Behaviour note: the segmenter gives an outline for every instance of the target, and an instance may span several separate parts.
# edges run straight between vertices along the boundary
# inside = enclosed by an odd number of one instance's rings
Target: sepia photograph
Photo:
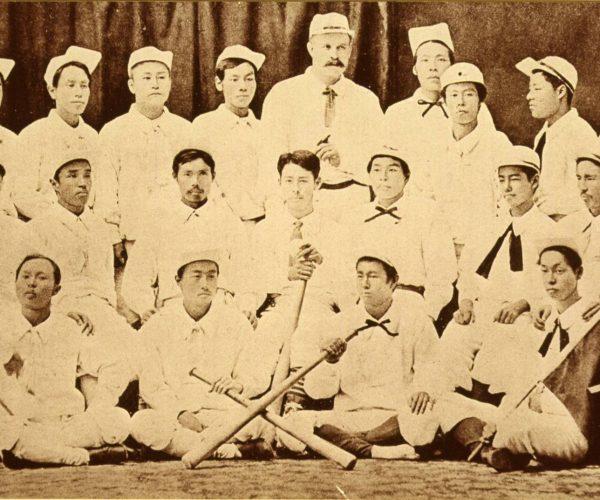
[[[0,498],[563,498],[600,496],[600,221],[600,90],[598,2],[403,2],[13,1],[0,4]]]

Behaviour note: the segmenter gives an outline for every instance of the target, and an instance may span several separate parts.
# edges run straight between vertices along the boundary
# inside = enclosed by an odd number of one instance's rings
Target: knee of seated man
[[[106,444],[115,444],[123,442],[129,435],[131,431],[131,417],[127,411],[118,407],[95,409],[88,412],[99,428],[101,440]]]
[[[131,436],[138,442],[155,450],[164,450],[169,444],[178,428],[178,423],[172,418],[155,410],[148,409],[136,412],[131,418]]]

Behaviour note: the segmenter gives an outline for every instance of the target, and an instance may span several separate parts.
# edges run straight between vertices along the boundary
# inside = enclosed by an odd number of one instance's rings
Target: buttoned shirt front
[[[57,203],[49,208],[45,214],[29,222],[32,231],[35,235],[34,245],[39,252],[54,259],[60,267],[62,276],[61,290],[53,302],[58,305],[63,297],[83,297],[89,295],[94,295],[106,300],[112,304],[116,304],[114,277],[113,234],[109,225],[87,208],[81,215],[77,216]]]
[[[534,150],[538,145],[541,138],[545,133],[545,143],[541,157],[541,166],[540,183],[536,196],[536,201],[543,212],[549,215],[567,215],[580,209],[584,208],[577,186],[576,173],[576,159],[596,145],[598,137],[587,121],[580,117],[576,109],[574,107],[550,126],[546,122],[534,139]]]
[[[158,197],[177,190],[172,177],[172,165],[174,156],[183,149],[190,146],[191,124],[183,118],[169,112],[166,108],[158,118],[152,120],[141,114],[133,103],[128,113],[118,117],[105,125],[100,132],[100,138],[103,146],[108,153],[112,167],[113,179],[104,186],[101,194],[102,203],[111,209],[111,222],[119,224],[121,235],[129,240],[135,240],[143,226],[148,220],[148,212]]]
[[[381,207],[376,200],[358,207],[343,218],[341,223],[348,226],[349,230],[357,241],[369,242],[387,255],[391,255],[398,264],[399,284],[424,287],[428,314],[435,319],[444,305],[450,301],[453,291],[453,283],[457,277],[457,264],[452,240],[446,229],[446,225],[439,210],[433,201],[423,197],[404,194],[401,198],[387,208]]]
[[[47,117],[35,121],[23,129],[19,135],[17,142],[19,161],[13,177],[13,200],[19,212],[28,218],[35,218],[48,209],[56,198],[50,181],[61,162],[72,153],[82,153],[91,162],[94,181],[104,182],[103,178],[107,173],[108,166],[100,146],[97,132],[80,117],[77,126],[72,127],[63,120],[55,109],[52,109]],[[87,205],[93,206],[95,198],[93,191]]]
[[[200,115],[192,123],[192,140],[201,149],[210,153],[215,161],[216,167],[216,173],[215,182],[227,203],[238,217],[245,221],[264,215],[264,203],[260,194],[261,186],[258,180],[264,178],[260,174],[260,149],[263,140],[260,123],[249,109],[247,117],[240,117],[228,109],[225,104],[221,104],[216,110]],[[271,170],[275,173],[275,166]]]
[[[239,407],[225,396],[208,392],[209,386],[189,375],[191,369],[196,369],[199,374],[212,382],[223,376],[232,377],[243,385],[244,397],[252,397],[265,391],[270,383],[270,374],[260,369],[260,350],[255,350],[260,343],[247,319],[233,307],[213,302],[205,315],[196,322],[188,313],[180,299],[167,305],[147,322],[140,331],[142,347],[140,381],[140,392],[142,397],[151,408],[176,415],[182,410],[197,411],[204,409],[225,409]]]
[[[303,149],[315,152],[321,142],[325,141],[336,146],[340,155],[341,165],[336,168],[323,161],[321,166],[321,177],[325,183],[336,184],[352,179],[367,184],[368,180],[366,168],[372,150],[381,140],[383,115],[377,96],[367,89],[342,76],[339,81],[329,87],[337,93],[334,99],[335,117],[330,128],[325,126],[326,87],[315,75],[311,66],[305,73],[277,83],[265,98],[262,115],[262,123],[265,128],[265,155],[264,165],[273,168],[273,186],[277,176],[276,167],[278,156],[286,152]]]
[[[52,313],[45,321],[33,327],[20,311],[11,310],[2,312],[3,324],[2,346],[0,350],[2,365],[7,364],[14,356],[22,360],[22,367],[16,373],[9,376],[3,369],[0,374],[0,397],[16,416],[41,420],[54,420],[65,416],[82,414],[86,407],[83,395],[76,388],[76,377],[88,374],[99,378],[94,397],[88,403],[91,407],[102,406],[115,406],[120,395],[119,385],[113,376],[117,363],[114,353],[96,338],[84,336],[73,320],[59,313]]]
[[[197,209],[191,208],[174,197],[161,203],[133,247],[125,272],[122,288],[122,293],[129,306],[140,314],[157,306],[161,306],[167,300],[180,296],[181,292],[175,280],[180,254],[186,250],[195,247],[219,249],[223,257],[219,267],[219,286],[232,293],[241,294],[248,292],[253,288],[249,281],[250,265],[249,242],[241,222],[228,207],[224,206],[216,200],[209,198],[205,204]]]
[[[436,363],[438,337],[430,320],[421,308],[415,307],[411,292],[397,292],[389,309],[381,318],[375,319],[366,311],[362,303],[340,314],[338,335],[344,338],[354,330],[365,325],[368,319],[380,323],[390,321],[384,325],[394,336],[389,335],[382,327],[374,326],[359,332],[357,336],[348,342],[346,351],[337,364],[322,363],[305,377],[304,389],[310,397],[319,398],[335,396],[334,409],[344,411],[375,408],[392,410],[406,404],[411,394],[420,391],[436,392],[434,369]]]

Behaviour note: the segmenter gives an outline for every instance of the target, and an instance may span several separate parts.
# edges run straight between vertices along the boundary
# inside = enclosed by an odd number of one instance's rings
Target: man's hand
[[[585,311],[583,312],[582,317],[585,321],[589,321],[600,309],[600,301],[596,300],[594,300],[589,303],[586,307]]]
[[[427,392],[421,391],[422,392],[417,392],[412,395],[409,401],[409,405],[413,414],[423,414],[427,410],[429,406],[433,409],[434,402]]]
[[[314,262],[301,259],[297,258],[294,258],[291,264],[288,268],[288,281],[303,280],[307,281],[311,278],[316,265]]]
[[[321,162],[327,161],[331,166],[336,168],[340,166],[341,162],[340,156],[338,150],[335,145],[328,142],[323,142],[317,146],[315,153]]]
[[[467,325],[475,321],[475,317],[473,309],[473,302],[469,299],[465,299],[460,301],[458,310],[454,312],[453,317],[456,322],[461,325]]]
[[[502,307],[495,315],[493,319],[496,323],[497,322],[504,324],[513,324],[519,315],[526,311],[530,308],[528,303],[525,299],[520,299],[520,300],[509,303]]]
[[[230,390],[235,393],[240,394],[243,390],[243,385],[239,382],[238,382],[227,376],[223,376],[216,380],[212,385],[209,392],[214,392],[220,394],[224,394]]]
[[[183,411],[178,417],[178,422],[185,428],[199,433],[203,431],[205,428],[193,414],[192,412],[188,411]]]
[[[155,308],[153,308],[146,310],[141,316],[141,323],[143,324],[147,322],[157,311]]]
[[[327,355],[325,359],[327,362],[332,364],[337,363],[346,350],[347,346],[347,342],[340,338],[334,340],[327,343],[320,349],[326,351]]]
[[[242,310],[241,312],[243,313],[251,324],[254,330],[255,328],[256,330],[258,322],[256,315],[254,311],[248,310]]]
[[[71,311],[67,313],[67,316],[74,320],[78,326],[82,327],[82,333],[88,336],[92,336],[94,332],[94,328],[93,324],[87,315],[77,311]]]
[[[551,312],[551,305],[543,305],[539,306],[533,311],[532,316],[534,323],[534,327],[539,330],[544,331],[546,328],[545,323]]]
[[[114,262],[116,267],[124,267],[127,259],[127,255],[124,242],[121,241],[113,245]]]
[[[17,377],[19,376],[24,364],[24,361],[18,353],[14,353],[10,360],[4,365],[5,370],[7,375],[11,376],[15,373]]]

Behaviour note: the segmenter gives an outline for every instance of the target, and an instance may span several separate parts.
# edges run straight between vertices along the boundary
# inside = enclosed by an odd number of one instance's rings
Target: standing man
[[[3,176],[4,189],[0,195],[0,210],[9,215],[17,216],[17,212],[11,199],[12,187],[12,178],[18,165],[16,161],[16,145],[17,135],[7,128],[0,126],[0,162],[9,173],[8,177]],[[3,100],[7,80],[15,64],[15,60],[4,58],[0,58],[0,106]]]
[[[314,152],[321,162],[322,181],[319,203],[336,218],[348,208],[369,201],[368,179],[365,169],[370,151],[381,140],[382,120],[383,116],[377,96],[367,89],[355,83],[344,76],[351,55],[354,31],[350,29],[346,16],[335,12],[316,14],[311,21],[307,46],[312,62],[304,73],[276,84],[264,99],[262,120],[268,140],[265,165],[274,165],[282,152],[302,149]]]
[[[128,252],[143,226],[148,220],[148,210],[158,196],[172,188],[170,178],[172,158],[189,143],[190,123],[183,118],[170,113],[165,105],[169,97],[172,82],[171,77],[173,53],[169,51],[162,51],[151,45],[132,52],[127,65],[128,87],[135,98],[129,112],[107,123],[100,132],[101,141],[110,158],[114,175],[111,183],[103,188],[102,201],[112,213],[109,222],[117,225]]]
[[[413,291],[423,296],[427,313],[433,321],[437,320],[443,307],[449,303],[453,295],[453,285],[457,277],[457,266],[452,239],[445,229],[445,224],[433,200],[406,193],[408,181],[412,182],[412,173],[407,162],[402,158],[398,150],[390,147],[381,147],[374,152],[367,167],[371,185],[375,194],[375,201],[360,206],[347,214],[340,222],[349,227],[357,241],[370,241],[380,249],[404,264],[398,268],[398,287]]]
[[[541,160],[540,187],[536,196],[536,202],[542,210],[556,221],[565,216],[583,207],[578,196],[575,174],[576,159],[591,148],[597,141],[597,135],[587,121],[580,117],[576,109],[571,106],[578,81],[578,75],[574,66],[565,59],[555,56],[549,56],[537,61],[530,57],[519,62],[515,67],[530,78],[527,100],[532,115],[535,119],[544,120],[544,125],[534,139],[534,148]]]
[[[252,228],[257,220],[264,216],[264,201],[260,193],[260,160],[259,155],[262,142],[260,124],[249,107],[254,97],[257,86],[257,74],[265,60],[265,56],[242,45],[234,45],[226,48],[217,58],[215,72],[215,87],[223,94],[224,102],[216,110],[197,116],[192,125],[192,139],[199,149],[209,152],[219,167],[219,175],[216,181],[221,195],[237,216]]]
[[[239,406],[224,394],[229,390],[248,398],[257,397],[269,388],[271,373],[263,369],[259,339],[244,316],[233,308],[213,300],[217,291],[220,266],[219,250],[195,250],[181,255],[175,279],[181,290],[182,297],[166,306],[148,321],[141,330],[142,342],[140,394],[150,409],[138,411],[133,417],[132,434],[139,443],[180,458],[203,441],[202,430],[217,425],[233,413],[239,413]],[[223,445],[214,453],[220,458],[273,458],[272,441],[273,431],[263,419],[255,419],[242,429],[231,442]],[[192,368],[214,384],[210,388],[189,374]]]

